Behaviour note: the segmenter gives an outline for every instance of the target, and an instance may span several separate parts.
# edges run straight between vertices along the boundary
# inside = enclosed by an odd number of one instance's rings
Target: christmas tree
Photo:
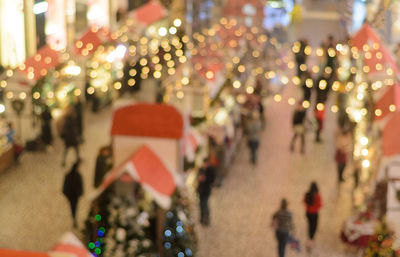
[[[370,242],[366,251],[365,257],[400,257],[400,253],[398,249],[397,252],[394,248],[393,250],[394,236],[394,232],[390,230],[385,222],[384,221],[378,229],[374,239]]]
[[[173,201],[174,203],[173,207],[166,215],[165,224],[163,234],[163,257],[187,257],[194,256],[196,251],[197,240],[194,229],[194,222],[190,219],[189,206],[189,202],[184,198],[178,194],[176,194]]]

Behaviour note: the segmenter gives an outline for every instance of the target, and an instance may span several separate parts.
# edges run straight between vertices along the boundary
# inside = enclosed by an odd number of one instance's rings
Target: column
[[[26,55],[27,57],[31,56],[35,54],[37,50],[36,45],[37,40],[36,39],[36,21],[35,16],[32,10],[33,10],[34,0],[24,0],[24,5],[25,27],[25,33],[26,51]]]

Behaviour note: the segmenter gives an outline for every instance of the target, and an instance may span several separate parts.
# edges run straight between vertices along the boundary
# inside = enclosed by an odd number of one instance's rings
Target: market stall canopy
[[[0,256],[3,257],[49,257],[51,256],[47,253],[34,252],[24,251],[15,250],[7,249],[0,249]]]
[[[128,136],[149,137],[162,138],[179,139],[183,137],[183,133],[184,123],[182,115],[175,107],[163,104],[143,104],[136,104],[123,107],[114,111],[113,122],[111,132],[113,136],[121,135]]]
[[[87,56],[95,52],[100,45],[107,41],[111,40],[111,35],[109,30],[105,28],[100,28],[96,26],[94,26],[90,28],[82,35],[82,37],[76,41],[75,46],[75,51],[78,55]]]
[[[400,128],[400,112],[397,112],[393,114],[388,122],[385,126],[383,130],[382,137],[382,142],[383,154],[385,157],[392,156],[398,154],[400,154],[400,138],[399,134]]]
[[[43,77],[47,74],[49,70],[56,67],[60,64],[61,58],[61,54],[57,51],[51,48],[50,46],[46,45],[39,49],[35,55],[28,58],[22,66],[18,70],[25,74],[29,80],[37,80]]]
[[[147,26],[152,24],[166,17],[168,13],[166,9],[157,1],[153,0],[133,11],[131,15],[130,16],[132,17],[140,23],[141,23]]]
[[[396,84],[391,86],[386,86],[385,90],[386,90],[384,94],[380,97],[378,101],[376,101],[374,108],[374,120],[381,120],[385,118],[390,114],[400,109],[400,84]]]
[[[116,180],[126,174],[131,180],[130,182],[136,181],[141,184],[142,187],[153,196],[158,205],[165,209],[169,209],[171,204],[171,197],[177,187],[180,183],[180,178],[175,172],[168,168],[156,154],[147,146],[143,145],[127,160],[118,167],[107,174],[103,182],[98,189],[96,195],[98,195],[111,185]],[[125,177],[124,181],[127,181]]]
[[[392,55],[384,45],[381,40],[377,34],[370,25],[365,23],[352,39],[352,45],[356,47],[360,50],[364,50],[365,54],[364,62],[366,66],[368,66],[370,70],[369,73],[373,73],[382,72],[384,64],[388,64],[393,70],[397,74],[400,72],[395,61]]]
[[[83,244],[73,233],[69,232],[65,234],[64,235],[58,244],[54,247],[50,253],[51,257],[65,256],[65,257],[69,256],[74,257],[92,257],[93,255],[87,250]]]
[[[197,149],[199,146],[204,144],[205,140],[203,136],[195,129],[191,127],[184,137],[183,151],[188,161],[193,162],[195,159],[195,153]]]

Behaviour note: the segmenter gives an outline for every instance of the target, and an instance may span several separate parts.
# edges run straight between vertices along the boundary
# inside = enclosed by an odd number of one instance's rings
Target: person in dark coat
[[[297,137],[300,136],[301,140],[301,152],[304,153],[305,151],[305,128],[306,110],[302,105],[302,103],[299,103],[293,115],[292,125],[293,125],[294,134],[291,141],[290,150],[294,152],[294,148],[295,142]]]
[[[95,172],[94,183],[94,187],[96,188],[100,185],[103,180],[104,177],[110,169],[111,169],[113,165],[112,161],[112,157],[110,149],[111,148],[107,146],[101,148],[97,157],[96,162]]]
[[[75,110],[77,129],[78,127],[79,140],[82,141],[83,137],[83,110],[82,103],[80,99],[80,97],[76,97],[75,99],[74,110]]]
[[[69,108],[68,108],[64,123],[62,129],[61,136],[64,142],[65,146],[65,148],[63,156],[62,165],[64,168],[68,151],[71,147],[75,150],[76,156],[76,161],[80,160],[79,149],[79,129],[77,124],[77,120],[74,113],[73,109]]]
[[[302,73],[300,67],[302,64],[306,64],[308,55],[306,55],[305,50],[308,44],[308,41],[304,39],[299,40],[300,46],[299,52],[295,54],[295,59],[297,66],[297,76],[300,77]]]
[[[77,227],[76,217],[76,213],[78,201],[81,196],[82,196],[83,192],[83,185],[82,178],[79,172],[79,161],[75,162],[71,169],[69,173],[67,173],[64,180],[63,189],[63,193],[66,197],[68,200],[70,204],[73,221],[74,227]]]
[[[42,127],[41,136],[42,140],[45,144],[47,146],[51,145],[53,138],[51,126],[52,116],[50,111],[47,105],[46,105],[41,115],[42,123]]]
[[[201,224],[206,226],[209,225],[210,221],[210,215],[208,203],[209,198],[211,194],[212,188],[216,175],[215,167],[211,165],[208,159],[206,159],[203,164],[199,171],[198,178],[198,184],[197,191],[199,195],[200,203],[201,218],[200,220]]]
[[[310,102],[311,100],[312,88],[312,84],[310,88],[309,86],[308,88],[307,84],[307,80],[310,79],[312,80],[312,76],[310,72],[308,71],[301,73],[302,88],[303,94],[303,100],[306,100]]]

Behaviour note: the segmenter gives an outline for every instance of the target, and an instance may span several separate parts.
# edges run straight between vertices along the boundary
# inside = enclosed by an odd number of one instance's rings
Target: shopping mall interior
[[[0,257],[248,257],[400,257],[400,0],[14,0],[0,1]]]

